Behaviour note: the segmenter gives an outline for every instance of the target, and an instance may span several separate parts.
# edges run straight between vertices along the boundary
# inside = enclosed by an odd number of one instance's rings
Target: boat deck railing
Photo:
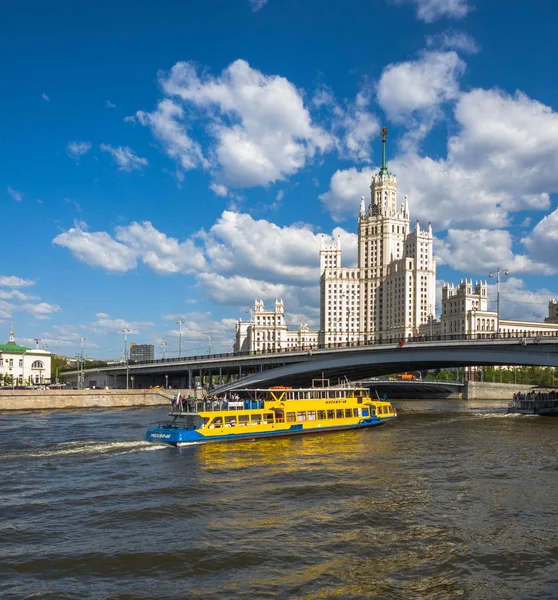
[[[259,402],[257,406],[251,406],[255,401],[251,401],[250,406],[246,407],[243,401],[208,400],[205,401],[200,400],[183,400],[183,402],[171,408],[170,415],[197,414],[201,412],[231,411],[248,410],[263,410],[263,402]]]

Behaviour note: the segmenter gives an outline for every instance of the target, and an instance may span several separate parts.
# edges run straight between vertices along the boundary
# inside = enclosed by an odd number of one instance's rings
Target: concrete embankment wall
[[[525,393],[535,388],[531,385],[515,384],[505,384],[485,382],[481,382],[467,381],[463,393],[463,399],[467,400],[482,399],[491,400],[489,399],[502,400],[512,400],[515,393],[520,392]],[[541,391],[546,391],[542,388],[536,388]]]
[[[168,390],[163,389],[159,390],[11,390],[0,390],[0,411],[55,409],[126,407],[170,405],[171,398],[176,394],[176,390]],[[182,395],[189,395],[192,390],[182,390]]]

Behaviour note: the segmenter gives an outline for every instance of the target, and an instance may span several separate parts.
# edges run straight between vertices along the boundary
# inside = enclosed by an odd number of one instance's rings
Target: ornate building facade
[[[499,313],[488,309],[488,286],[486,282],[461,281],[459,285],[447,284],[442,287],[440,319],[436,320],[436,265],[433,259],[433,232],[430,224],[423,230],[418,222],[411,228],[408,198],[399,204],[396,176],[388,171],[386,159],[387,129],[382,129],[382,167],[371,179],[369,204],[362,196],[358,221],[358,255],[356,267],[343,267],[340,238],[333,244],[322,243],[320,250],[320,331],[311,330],[304,323],[296,330],[289,330],[285,321],[283,301],[276,301],[274,310],[265,310],[262,300],[256,301],[250,320],[237,322],[234,351],[267,351],[291,349],[308,349],[317,345],[374,343],[389,340],[405,340],[419,336],[442,336],[481,335],[542,336],[558,334],[558,301],[552,299],[549,304],[549,316],[544,323],[499,319]]]
[[[236,333],[233,349],[235,353],[244,352],[293,350],[297,349],[306,350],[316,347],[318,340],[318,331],[309,329],[308,324],[302,324],[295,330],[289,330],[285,318],[283,300],[276,300],[274,310],[266,310],[263,300],[256,300],[251,315],[250,321],[239,320],[236,326]]]
[[[419,334],[419,329],[433,318],[435,307],[436,266],[432,255],[433,239],[431,224],[423,231],[417,222],[412,230],[407,196],[402,203],[398,203],[396,175],[389,172],[386,162],[386,143],[387,129],[382,129],[382,167],[372,179],[370,189],[370,202],[367,208],[362,196],[358,224],[358,266],[351,268],[342,268],[340,242],[332,246],[322,245],[320,252],[320,344],[370,342],[394,338],[405,339]]]

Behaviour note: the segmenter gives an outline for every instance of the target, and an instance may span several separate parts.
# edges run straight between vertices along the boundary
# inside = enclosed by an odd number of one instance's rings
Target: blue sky
[[[5,252],[0,274],[0,338],[6,339],[13,324],[18,342],[33,345],[36,337],[51,350],[74,357],[83,335],[88,356],[118,358],[123,346],[122,328],[130,328],[129,341],[155,344],[158,356],[167,341],[167,356],[178,355],[178,319],[184,319],[183,353],[192,354],[213,351],[231,351],[235,322],[257,298],[284,300],[289,324],[318,326],[320,238],[341,235],[345,267],[356,261],[356,220],[361,195],[368,197],[370,175],[377,169],[381,148],[379,128],[389,128],[388,166],[397,174],[401,198],[408,193],[411,219],[433,224],[439,283],[483,278],[498,265],[511,271],[500,287],[502,316],[542,321],[550,298],[558,296],[558,86],[557,3],[542,1],[526,5],[515,0],[226,0],[85,3],[18,0],[0,4],[0,41],[2,86],[0,194]]]

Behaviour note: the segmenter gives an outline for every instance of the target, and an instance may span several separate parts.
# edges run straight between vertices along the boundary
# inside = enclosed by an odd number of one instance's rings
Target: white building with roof
[[[7,385],[32,385],[49,383],[51,375],[51,353],[46,350],[38,348],[30,348],[23,346],[17,344],[14,337],[14,332],[10,331],[9,341],[5,344],[0,344],[0,370],[1,380],[0,384]]]

